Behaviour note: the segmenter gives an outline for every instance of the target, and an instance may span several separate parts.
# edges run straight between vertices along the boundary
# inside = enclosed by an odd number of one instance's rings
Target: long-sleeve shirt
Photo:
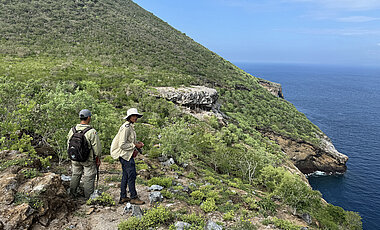
[[[111,156],[115,159],[119,159],[117,158],[121,157],[126,160],[129,161],[132,156],[135,146],[136,143],[137,145],[136,138],[136,133],[134,129],[134,125],[131,123],[127,121],[120,127],[118,132],[116,136],[114,138],[111,145]]]
[[[90,154],[87,161],[85,162],[94,161],[95,156],[96,156],[100,157],[102,149],[101,144],[99,138],[95,129],[90,129],[89,131],[85,133],[85,137],[88,143],[91,148]],[[92,126],[88,125],[80,124],[77,124],[75,128],[76,128],[77,131],[80,131]],[[69,146],[69,142],[73,134],[73,130],[71,128],[68,134],[67,146]]]

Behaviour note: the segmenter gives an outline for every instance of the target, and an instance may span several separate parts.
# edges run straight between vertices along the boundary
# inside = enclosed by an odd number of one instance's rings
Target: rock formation
[[[266,89],[272,94],[277,97],[285,99],[284,98],[284,94],[283,96],[282,88],[281,84],[276,83],[272,82],[262,79],[258,78],[258,83]]]
[[[349,158],[345,155],[340,153],[336,150],[331,141],[327,136],[320,137],[321,142],[321,146],[316,146],[306,142],[298,141],[276,134],[268,132],[264,133],[264,135],[273,140],[280,145],[283,151],[288,155],[295,165],[302,173],[307,174],[312,173],[317,171],[321,171],[327,173],[344,173],[346,170],[346,163]]]
[[[317,171],[321,171],[327,173],[342,173],[346,171],[346,164],[348,157],[338,152],[333,145],[330,139],[325,135],[320,138],[322,145],[318,146],[302,141],[298,141],[270,132],[264,132],[263,134],[278,143],[282,149],[290,158],[298,169],[303,173],[308,174]],[[155,88],[157,91],[151,94],[157,97],[162,97],[184,107],[184,111],[202,120],[204,115],[214,115],[222,119],[227,117],[219,110],[220,105],[217,104],[218,95],[217,91],[214,89],[202,86],[193,86],[191,87],[174,88],[170,87],[159,87]],[[284,99],[280,84],[274,83],[262,79],[258,79],[260,84],[274,95]]]
[[[51,221],[55,219],[61,219],[68,215],[74,205],[68,201],[65,189],[62,184],[60,176],[54,173],[48,172],[33,178],[28,177],[25,170],[34,168],[26,168],[17,163],[30,158],[28,156],[17,151],[1,151],[0,154],[2,165],[6,165],[1,169],[0,176],[0,229],[30,229],[35,223],[47,227]]]
[[[220,105],[217,101],[219,96],[217,90],[203,86],[192,86],[190,87],[183,87],[179,88],[167,87],[155,87],[156,91],[151,93],[154,96],[164,98],[178,105],[182,106],[184,112],[192,115],[202,120],[204,115],[209,116],[214,115],[221,120],[228,117],[220,111]]]

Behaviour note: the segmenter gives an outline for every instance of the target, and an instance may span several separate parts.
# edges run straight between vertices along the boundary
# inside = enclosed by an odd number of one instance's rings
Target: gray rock
[[[196,188],[198,186],[194,183],[191,183],[188,185]]]
[[[303,227],[299,230],[308,230],[308,228],[307,227]]]
[[[184,186],[182,190],[184,192],[189,194],[193,191],[187,186]]]
[[[150,200],[150,204],[153,204],[157,202],[161,202],[163,201],[163,197],[161,193],[162,192],[157,192],[159,191],[150,193],[149,200]]]
[[[183,230],[190,227],[192,226],[188,223],[180,221],[177,221],[175,224],[176,230]]]
[[[161,163],[162,165],[167,167],[172,165],[176,163],[175,162],[173,158],[170,158],[170,159],[166,161]]]
[[[302,214],[302,218],[307,224],[311,224],[312,222],[311,216],[307,213],[303,213],[305,214]]]
[[[205,226],[205,230],[223,230],[222,226],[221,226],[210,220],[206,223],[208,224]]]
[[[132,206],[131,203],[127,203],[124,209],[124,213],[128,213],[132,210]]]
[[[99,190],[95,190],[90,196],[90,199],[95,199],[101,196],[101,192]]]
[[[143,214],[143,213],[140,207],[136,205],[132,205],[132,216],[134,216],[140,219],[142,218]]]
[[[157,91],[158,92],[154,92],[155,96],[161,97],[171,101],[177,104],[188,106],[195,106],[199,107],[212,108],[218,98],[218,93],[215,89],[209,88],[202,86],[193,86],[191,87],[174,88],[170,87],[156,87]]]
[[[165,187],[163,187],[159,185],[151,185],[153,186],[149,187],[149,191],[160,191]]]
[[[160,162],[164,162],[168,160],[167,156],[159,156],[158,159]]]
[[[67,182],[71,181],[71,176],[67,176],[62,174],[61,176],[61,180]]]

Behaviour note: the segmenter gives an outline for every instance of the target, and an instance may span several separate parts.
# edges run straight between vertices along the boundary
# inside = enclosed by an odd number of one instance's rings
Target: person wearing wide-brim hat
[[[127,202],[134,204],[140,205],[146,203],[138,198],[135,186],[135,182],[137,174],[133,154],[136,148],[141,149],[144,145],[143,143],[136,140],[136,133],[134,129],[134,124],[137,120],[137,119],[142,117],[143,115],[139,113],[136,108],[131,108],[127,111],[127,115],[123,118],[127,120],[120,128],[117,135],[114,138],[111,145],[111,155],[114,159],[118,159],[122,166],[123,176],[122,174],[121,188],[120,199],[119,203],[121,204]],[[130,199],[127,195],[127,185],[129,189]]]

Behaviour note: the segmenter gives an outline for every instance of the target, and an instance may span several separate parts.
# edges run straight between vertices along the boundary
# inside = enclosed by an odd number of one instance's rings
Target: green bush
[[[157,185],[164,186],[162,187],[168,188],[172,186],[172,178],[166,177],[154,177],[149,180],[148,181],[148,186]]]
[[[136,217],[132,217],[125,221],[123,221],[118,225],[118,229],[123,230],[143,230],[156,227],[161,225],[170,223],[171,220],[172,222],[173,217],[172,213],[168,210],[161,206],[160,206],[156,208],[149,209],[140,220]]]
[[[230,230],[256,230],[258,229],[256,225],[254,225],[250,220],[246,221],[242,220],[244,221],[240,221],[234,225],[227,229]]]
[[[207,200],[203,202],[200,207],[204,212],[208,213],[216,210],[217,208],[216,203],[215,205],[215,201],[216,200],[208,198],[210,199],[205,199]]]
[[[111,155],[106,155],[103,159],[103,161],[108,163],[111,164],[115,163],[117,161],[110,156]]]
[[[94,199],[88,199],[86,203],[88,205],[97,205],[110,206],[114,206],[115,204],[115,202],[110,194],[103,192],[100,196]]]
[[[264,220],[263,223],[264,224],[266,225],[271,224],[275,225],[278,228],[284,230],[298,230],[303,226],[300,226],[296,225],[291,222],[287,220],[279,219],[276,217],[272,217],[274,218],[269,218]]]
[[[234,219],[235,213],[233,210],[230,210],[230,211],[224,214],[223,216],[223,220],[228,221],[230,221]]]

